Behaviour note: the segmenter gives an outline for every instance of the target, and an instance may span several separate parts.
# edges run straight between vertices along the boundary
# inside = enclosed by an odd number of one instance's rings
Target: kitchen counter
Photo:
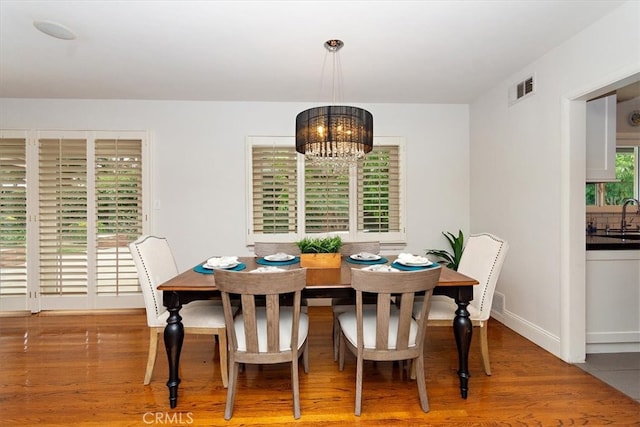
[[[640,240],[623,239],[619,238],[606,237],[605,232],[598,232],[594,234],[586,234],[586,250],[636,250],[640,249]]]

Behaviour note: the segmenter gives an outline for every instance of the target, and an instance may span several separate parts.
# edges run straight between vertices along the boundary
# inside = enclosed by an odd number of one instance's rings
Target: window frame
[[[279,233],[262,233],[254,231],[254,216],[253,147],[285,147],[295,149],[295,138],[291,136],[247,136],[246,141],[246,174],[247,214],[246,218],[247,228],[247,245],[253,245],[256,241],[265,242],[287,242],[296,241],[311,233],[306,233],[304,229],[305,219],[305,160],[304,155],[297,153],[296,170],[297,186],[297,208],[295,232]],[[398,150],[398,167],[399,181],[398,185],[399,223],[399,230],[391,232],[367,232],[358,230],[358,196],[357,167],[351,167],[349,173],[349,231],[330,233],[341,235],[344,241],[366,241],[377,240],[384,244],[406,244],[406,168],[405,141],[404,137],[374,137],[374,147],[379,146],[395,146]]]
[[[632,196],[629,197],[640,199],[640,138],[629,138],[623,139],[618,137],[619,140],[615,152],[616,156],[622,152],[632,150],[634,157],[634,178]],[[591,207],[621,206],[619,204],[606,204],[606,186],[610,183],[603,182],[587,183],[587,188],[592,185],[594,189],[594,203],[588,203],[585,199],[585,207]],[[619,165],[616,162],[616,172]]]

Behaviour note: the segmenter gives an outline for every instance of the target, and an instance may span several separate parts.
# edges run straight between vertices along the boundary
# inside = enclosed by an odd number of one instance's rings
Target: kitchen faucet
[[[638,208],[638,214],[640,214],[640,201],[637,200],[639,199],[628,198],[623,201],[622,215],[621,224],[621,233],[625,233],[627,225],[626,222],[626,210],[628,205],[634,203],[634,201]]]

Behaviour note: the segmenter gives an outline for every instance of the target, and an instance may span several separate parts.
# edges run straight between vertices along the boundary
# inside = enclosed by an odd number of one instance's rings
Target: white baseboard
[[[561,347],[559,337],[522,318],[507,310],[503,309],[501,313],[492,309],[491,316],[493,318],[552,354],[561,359]]]
[[[607,353],[633,353],[640,352],[640,343],[597,343],[593,344],[586,344],[586,354]]]
[[[600,353],[612,353],[635,352],[640,352],[640,331],[625,331],[621,332],[615,331],[611,331],[607,332],[595,332],[587,333],[586,338],[586,350],[587,354]]]

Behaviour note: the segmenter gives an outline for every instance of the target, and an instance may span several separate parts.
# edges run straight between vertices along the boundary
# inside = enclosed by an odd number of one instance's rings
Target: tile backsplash
[[[620,229],[622,216],[621,209],[617,211],[610,210],[608,211],[587,211],[586,216],[586,223],[587,231],[594,228],[598,230],[615,229]],[[629,206],[627,209],[626,221],[628,230],[640,230],[640,215],[636,206]]]

